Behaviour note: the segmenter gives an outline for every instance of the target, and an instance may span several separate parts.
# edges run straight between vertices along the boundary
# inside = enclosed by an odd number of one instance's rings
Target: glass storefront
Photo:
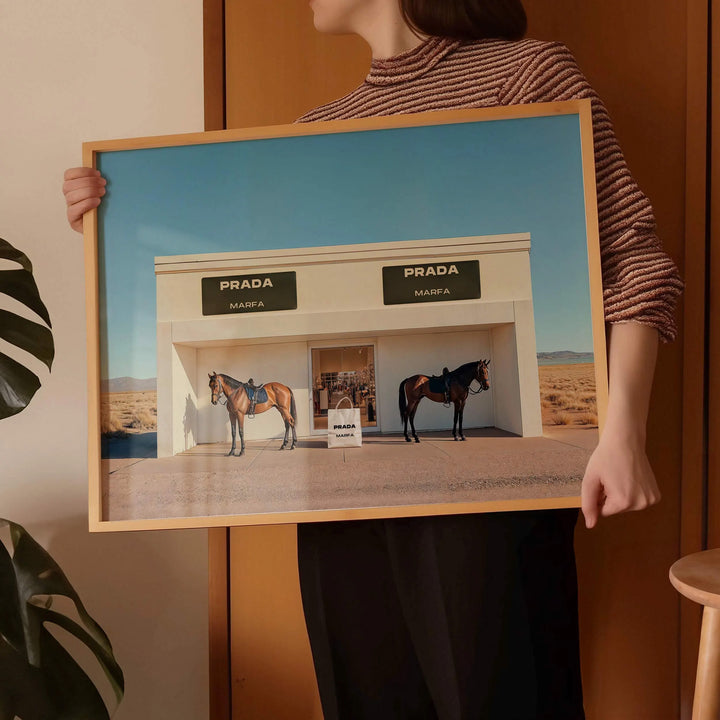
[[[327,408],[333,408],[344,398],[348,398],[354,406],[360,408],[363,428],[377,428],[377,406],[375,394],[375,350],[373,345],[356,345],[352,346],[313,348],[311,369],[313,381],[313,431],[327,430]],[[342,404],[347,408],[347,402]]]

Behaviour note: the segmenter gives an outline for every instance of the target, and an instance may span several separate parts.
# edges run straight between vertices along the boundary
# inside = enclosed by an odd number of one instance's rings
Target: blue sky
[[[577,115],[569,115],[224,143],[100,153],[98,166],[109,182],[99,216],[100,254],[102,377],[155,377],[155,256],[181,254],[334,245],[523,232],[532,233],[531,265],[538,351],[592,350],[579,123]]]

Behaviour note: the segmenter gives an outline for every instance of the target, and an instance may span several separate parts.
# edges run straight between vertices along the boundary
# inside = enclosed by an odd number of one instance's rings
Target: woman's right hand
[[[64,174],[63,192],[66,200],[68,221],[72,229],[82,233],[83,227],[82,220],[84,213],[99,206],[102,198],[106,191],[106,180],[101,176],[100,172],[91,168],[79,167],[66,170]]]

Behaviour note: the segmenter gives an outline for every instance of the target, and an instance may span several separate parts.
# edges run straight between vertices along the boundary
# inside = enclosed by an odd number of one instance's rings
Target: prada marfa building
[[[481,358],[490,360],[490,390],[467,399],[464,428],[495,427],[522,436],[541,436],[542,432],[531,281],[529,233],[295,249],[157,257],[158,457],[172,456],[200,444],[230,441],[228,412],[210,402],[207,373],[216,372],[259,384],[275,380],[291,387],[296,399],[298,437],[327,433],[327,409],[345,395],[361,408],[364,432],[402,432],[397,391],[403,378],[416,374],[435,374]],[[245,420],[246,441],[281,437],[285,429],[279,414],[273,410]],[[414,422],[418,430],[452,429],[452,410],[427,400],[420,405]]]

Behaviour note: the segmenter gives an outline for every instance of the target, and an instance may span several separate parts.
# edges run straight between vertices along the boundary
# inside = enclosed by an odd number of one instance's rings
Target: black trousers
[[[579,663],[577,612],[577,587],[573,543],[577,510],[542,511],[309,524],[298,525],[298,547],[301,590],[325,720],[580,720],[584,719]]]

